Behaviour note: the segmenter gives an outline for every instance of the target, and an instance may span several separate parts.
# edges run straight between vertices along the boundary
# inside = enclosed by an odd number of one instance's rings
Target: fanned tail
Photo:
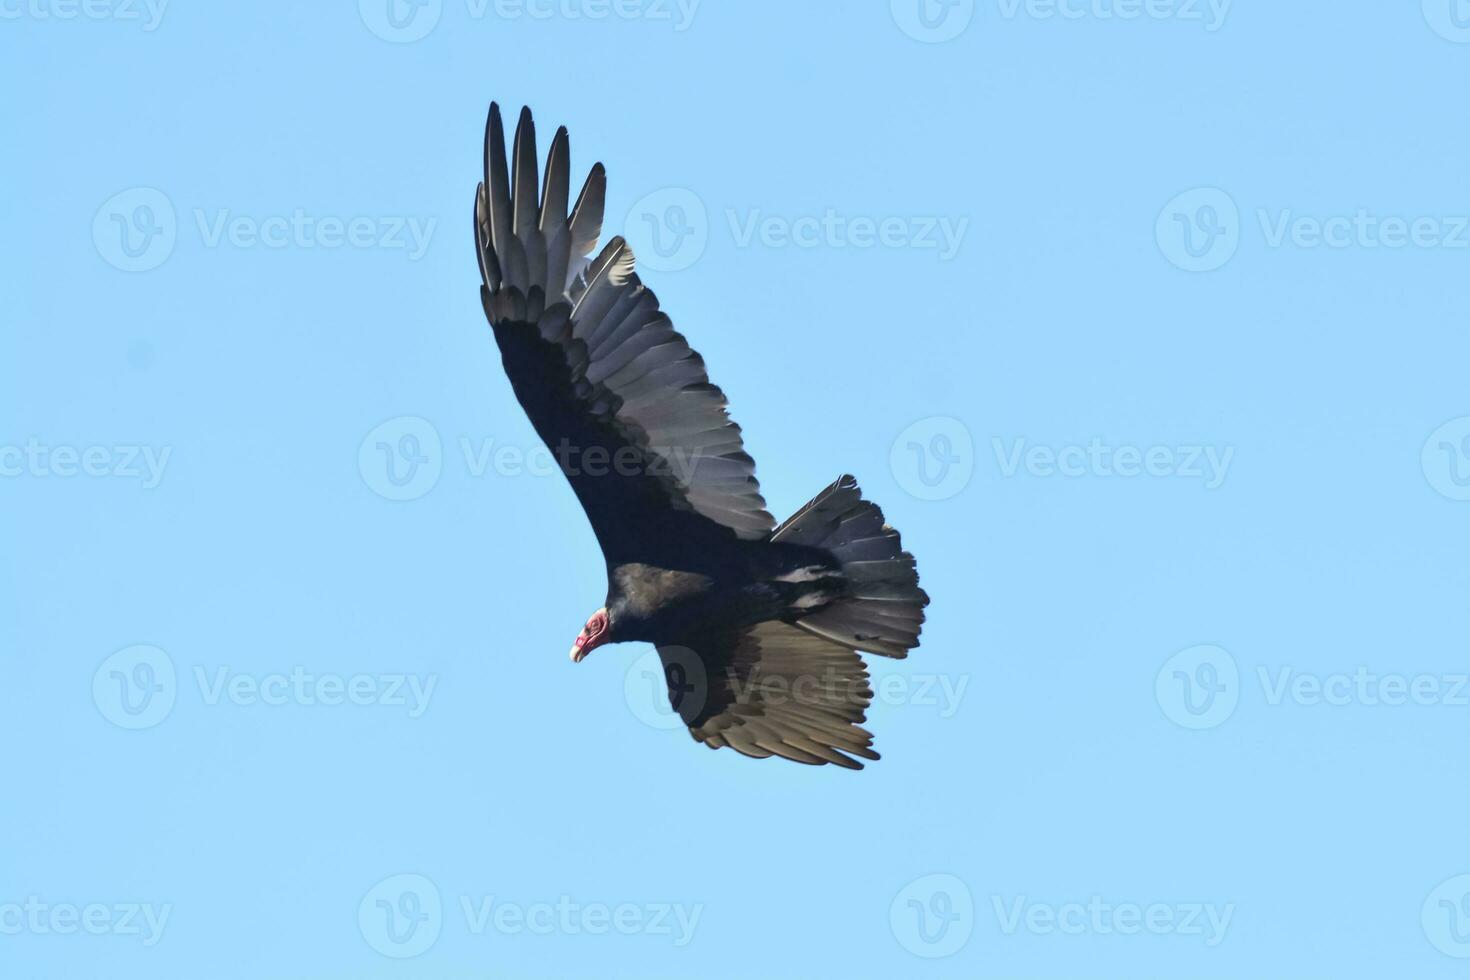
[[[850,594],[797,621],[795,625],[811,633],[858,650],[901,659],[918,644],[928,597],[919,586],[914,556],[902,549],[899,532],[886,524],[879,506],[863,499],[855,478],[845,474],[807,503],[773,532],[772,540],[824,548],[839,560]]]

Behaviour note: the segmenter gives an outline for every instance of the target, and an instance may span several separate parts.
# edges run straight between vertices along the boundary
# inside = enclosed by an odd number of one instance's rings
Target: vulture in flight
[[[533,119],[523,108],[507,163],[500,110],[492,103],[485,136],[483,181],[477,188],[474,221],[483,305],[516,397],[569,481],[603,550],[609,580],[605,604],[589,617],[570,651],[574,663],[608,642],[643,641],[656,646],[674,708],[697,741],[749,755],[862,769],[859,759],[878,760],[862,721],[873,694],[861,652],[901,659],[917,645],[928,597],[918,584],[916,564],[876,505],[863,499],[854,477],[842,475],[779,526],[768,512],[738,426],[727,415],[725,395],[635,271],[634,254],[622,237],[613,237],[598,251],[607,182],[602,164],[595,164],[569,210],[569,146],[566,128],[556,130],[539,180]]]

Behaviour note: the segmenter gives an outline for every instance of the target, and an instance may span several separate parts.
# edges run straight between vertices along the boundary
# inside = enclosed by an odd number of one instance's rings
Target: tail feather
[[[805,505],[774,531],[771,540],[823,548],[839,559],[850,594],[799,620],[794,624],[814,634],[863,651],[901,659],[918,643],[928,596],[919,586],[916,562],[911,554],[902,550],[900,533],[885,523],[879,506],[863,499],[855,478],[845,474]]]

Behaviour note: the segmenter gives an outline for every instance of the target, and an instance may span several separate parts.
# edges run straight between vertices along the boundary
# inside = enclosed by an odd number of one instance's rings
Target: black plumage
[[[601,231],[607,179],[601,163],[593,167],[569,215],[570,162],[567,132],[558,128],[538,182],[534,124],[529,110],[521,111],[508,161],[499,109],[492,104],[486,129],[485,176],[475,200],[475,231],[484,307],[515,394],[569,481],[598,539],[608,570],[607,605],[590,619],[573,651],[574,660],[606,641],[654,642],[664,663],[673,705],[698,741],[755,756],[862,768],[857,759],[876,759],[871,735],[859,726],[873,695],[860,651],[901,658],[917,644],[928,596],[919,587],[915,563],[875,505],[862,499],[854,478],[843,475],[778,528],[768,512],[738,425],[729,418],[724,395],[636,273],[632,249],[617,236],[593,256]]]

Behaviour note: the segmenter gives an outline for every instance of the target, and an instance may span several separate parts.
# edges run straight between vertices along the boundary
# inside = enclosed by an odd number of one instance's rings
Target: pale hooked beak
[[[591,638],[584,633],[577,638],[570,651],[570,658],[573,663],[580,663],[591,652],[592,646],[589,642]]]
[[[577,637],[570,651],[570,658],[573,663],[579,663],[608,638],[610,623],[607,611],[605,607],[598,610],[589,618]]]

